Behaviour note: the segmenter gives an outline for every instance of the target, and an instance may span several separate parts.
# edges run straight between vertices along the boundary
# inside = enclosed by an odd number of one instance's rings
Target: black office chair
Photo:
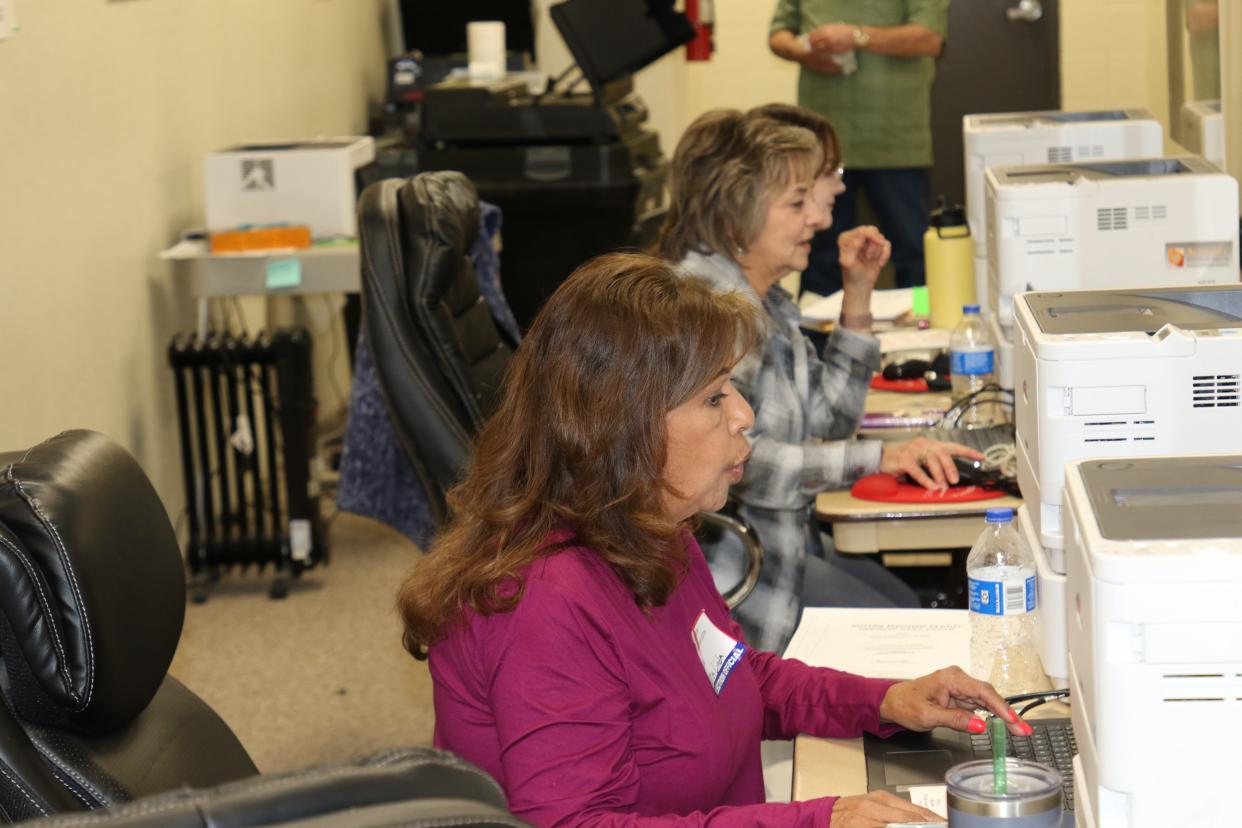
[[[501,788],[487,775],[452,754],[429,748],[410,748],[284,774],[256,776],[207,790],[183,789],[92,812],[65,814],[27,822],[28,828],[256,828],[260,826],[285,826],[303,828],[440,828],[450,825],[468,828],[521,828],[528,824],[509,814]]]
[[[362,298],[364,326],[390,417],[424,487],[439,525],[447,519],[445,495],[465,469],[474,435],[496,405],[504,370],[513,354],[499,333],[478,291],[468,253],[477,229],[478,195],[467,177],[457,172],[427,172],[406,180],[392,179],[372,183],[362,194],[359,206],[359,230],[362,259]],[[744,574],[736,585],[722,591],[730,607],[737,606],[755,588],[763,552],[753,531],[732,516],[703,513],[703,525],[735,536],[747,559]]]
[[[392,423],[427,493],[437,525],[447,518],[444,496],[466,466],[473,436],[496,404],[501,381],[512,352],[499,333],[478,290],[468,252],[478,231],[478,195],[468,178],[457,172],[430,172],[407,179],[388,179],[371,184],[362,194],[359,207],[359,230],[362,259],[362,296],[364,329]]]
[[[355,783],[368,793],[363,804],[376,805],[425,799],[475,799],[503,810],[504,798],[485,774],[454,758],[437,771],[438,760],[427,752],[392,755],[270,779],[257,777],[254,764],[230,728],[205,702],[167,673],[182,628],[186,594],[180,551],[163,505],[138,463],[121,447],[94,431],[69,431],[21,452],[0,454],[0,726],[0,820],[9,822],[117,805],[184,788],[210,788],[248,778],[219,796],[201,794],[219,805],[221,814],[268,808],[280,790],[299,791],[299,804],[271,808],[311,818],[345,806]],[[182,791],[152,806],[147,799],[127,812],[143,824],[156,813],[184,813],[186,826],[204,809],[185,807],[202,793]],[[409,770],[404,783],[385,783],[396,767]],[[266,824],[250,814],[236,825]]]

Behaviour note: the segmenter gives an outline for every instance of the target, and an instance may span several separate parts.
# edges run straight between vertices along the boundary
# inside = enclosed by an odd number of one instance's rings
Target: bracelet
[[[860,329],[870,331],[874,320],[872,312],[848,313],[843,311],[840,315],[838,320],[841,327],[852,329]]]

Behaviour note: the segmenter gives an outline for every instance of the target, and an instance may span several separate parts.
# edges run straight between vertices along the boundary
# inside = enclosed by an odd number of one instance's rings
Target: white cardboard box
[[[355,237],[357,233],[355,171],[375,158],[374,140],[367,135],[275,143],[239,145],[208,154],[204,162],[206,221],[209,230],[220,231],[247,225],[307,224],[314,238]]]

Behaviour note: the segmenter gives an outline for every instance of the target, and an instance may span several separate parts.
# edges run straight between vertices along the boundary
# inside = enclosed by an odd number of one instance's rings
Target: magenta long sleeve
[[[881,732],[877,710],[889,683],[809,666],[768,653],[748,651],[717,694],[700,660],[691,630],[701,612],[733,639],[741,636],[713,585],[699,548],[690,540],[690,570],[665,605],[644,613],[613,571],[588,548],[568,548],[534,564],[527,573],[523,598],[512,612],[483,616],[471,613],[430,654],[436,714],[435,743],[482,767],[501,782],[513,813],[537,825],[679,826],[826,826],[834,798],[794,803],[765,803],[759,745],[761,738],[789,738],[798,733],[856,737],[866,730]]]

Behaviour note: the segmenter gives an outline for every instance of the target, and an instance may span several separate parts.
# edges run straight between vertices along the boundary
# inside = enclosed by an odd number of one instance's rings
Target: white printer
[[[1027,293],[1017,296],[1015,338],[1015,425],[1018,480],[1035,532],[1057,571],[1064,572],[1061,509],[1065,465],[1081,457],[1242,452],[1242,284],[1215,286]]]
[[[1064,617],[1066,586],[1065,542],[1061,522],[1065,463],[1091,456],[1194,452],[1242,452],[1242,412],[1238,374],[1242,371],[1242,285],[1210,287],[1024,294],[1017,297],[1015,420],[1018,481],[1025,501],[1018,513],[1017,528],[1035,555],[1041,609],[1036,638],[1045,671],[1057,686],[1064,686],[1068,673]]]
[[[1236,180],[1196,155],[1182,157],[1016,167],[994,167],[987,169],[989,284],[988,303],[995,325],[1003,386],[1011,387],[1013,364],[1012,346],[1013,296],[1027,290],[1238,283],[1238,189]]]
[[[1186,148],[1202,156],[1219,167],[1224,168],[1224,120],[1219,99],[1214,100],[1190,101],[1183,104],[1181,112],[1181,129],[1182,141]]]
[[[1091,459],[1070,464],[1065,479],[1069,598],[1067,619],[1072,720],[1079,755],[1073,760],[1078,828],[1234,828],[1240,823],[1236,804],[1242,737],[1242,582],[1242,454],[1229,455]]]
[[[983,306],[987,301],[987,258],[985,170],[989,167],[1160,156],[1163,152],[1163,132],[1161,124],[1149,111],[1142,109],[1115,109],[1095,111],[1041,111],[966,115],[963,119],[964,161],[968,223],[975,245],[976,299]]]
[[[374,139],[368,136],[235,146],[208,154],[204,162],[206,210],[206,222],[209,230],[218,231],[249,225],[307,224],[314,239],[357,236],[355,170],[375,159]]]

